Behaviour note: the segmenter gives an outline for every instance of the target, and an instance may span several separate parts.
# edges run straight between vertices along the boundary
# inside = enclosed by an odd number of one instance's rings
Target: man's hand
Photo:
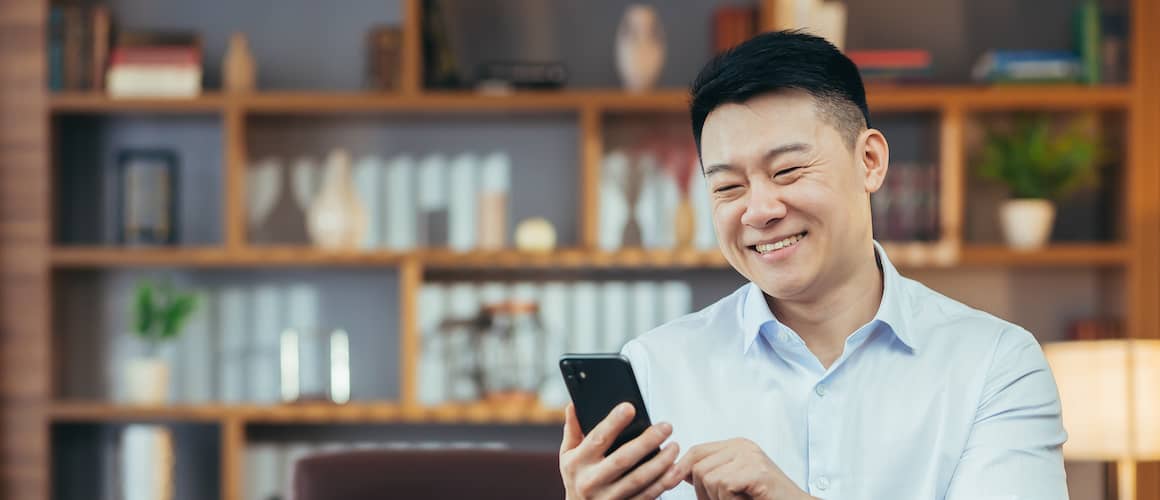
[[[667,439],[672,433],[671,425],[665,423],[655,424],[635,439],[623,445],[606,458],[604,454],[618,435],[633,419],[635,411],[631,404],[622,403],[586,436],[582,434],[573,405],[569,404],[566,410],[564,434],[560,451],[560,468],[568,500],[654,499],[664,492],[678,485],[684,476],[674,465],[679,449],[676,443],[670,443],[654,457],[628,474],[628,470]]]
[[[678,467],[687,474],[685,480],[694,486],[698,500],[748,499],[759,500],[795,500],[812,498],[784,474],[754,442],[744,439],[733,439],[694,446],[682,459]]]

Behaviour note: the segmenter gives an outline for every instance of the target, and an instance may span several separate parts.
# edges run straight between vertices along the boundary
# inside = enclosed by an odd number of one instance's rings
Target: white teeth
[[[794,244],[801,240],[804,236],[804,234],[801,234],[792,236],[776,242],[764,244],[756,245],[755,250],[759,253],[763,254],[775,250],[785,248]]]

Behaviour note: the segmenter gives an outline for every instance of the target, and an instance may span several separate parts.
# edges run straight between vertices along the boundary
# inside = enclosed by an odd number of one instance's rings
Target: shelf
[[[910,111],[935,110],[956,106],[969,110],[1054,110],[1116,108],[1127,109],[1131,96],[1130,88],[1125,86],[1036,85],[954,86],[917,86],[872,84],[867,87],[867,100],[872,111]]]
[[[417,250],[409,252],[372,251],[335,251],[297,247],[254,247],[231,251],[223,248],[131,249],[92,247],[57,247],[52,252],[52,264],[57,268],[169,267],[231,267],[396,266],[409,259],[416,260],[427,268],[438,270],[550,269],[724,269],[731,267],[717,250],[668,250],[628,249],[617,251],[562,249],[549,253],[536,253],[513,250],[479,251],[461,253],[448,250]],[[883,242],[882,245],[896,266],[904,268],[971,266],[1114,266],[1126,264],[1128,257],[1127,246],[1120,244],[1060,244],[1032,252],[1020,252],[1001,245],[968,245],[960,249],[951,242],[925,242],[905,243]]]
[[[136,406],[94,402],[56,402],[49,409],[50,419],[55,422],[113,423],[155,421],[176,421],[215,422],[230,420],[239,420],[247,424],[341,424],[411,423],[416,424],[438,423],[448,424],[554,424],[563,422],[563,410],[523,405],[500,405],[484,403],[450,404],[427,408],[405,408],[395,403],[352,403],[343,405],[321,404],[279,405],[228,405],[222,404],[155,406]]]
[[[1031,251],[1017,251],[1003,245],[968,245],[963,248],[961,264],[965,266],[984,266],[999,265],[1029,267],[1052,267],[1085,266],[1113,267],[1126,265],[1129,259],[1129,250],[1125,244],[1061,244],[1052,245],[1043,249]]]
[[[632,93],[617,89],[594,89],[590,90],[528,91],[494,94],[465,91],[434,91],[413,95],[393,93],[358,92],[277,91],[240,95],[208,93],[194,99],[114,99],[100,93],[50,93],[50,108],[57,113],[97,113],[148,112],[163,113],[220,112],[228,106],[238,106],[249,113],[268,114],[389,113],[558,112],[572,113],[587,108],[608,112],[688,112],[689,95],[686,89],[666,89],[643,93]],[[873,111],[936,111],[953,106],[971,110],[1039,109],[1044,110],[1117,108],[1126,109],[1132,96],[1128,86],[1031,85],[976,86],[964,85],[894,85],[872,84],[867,87],[867,99]]]
[[[94,92],[49,93],[50,110],[59,113],[124,113],[137,112],[160,113],[218,113],[224,110],[227,100],[221,93],[207,93],[195,98],[112,98],[105,94]]]

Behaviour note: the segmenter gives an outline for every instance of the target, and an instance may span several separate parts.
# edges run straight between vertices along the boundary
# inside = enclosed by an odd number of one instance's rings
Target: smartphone
[[[634,419],[617,437],[606,452],[606,456],[640,435],[652,425],[630,363],[624,356],[617,354],[564,354],[558,362],[574,406],[583,433],[587,435],[620,403],[629,402],[636,408]],[[649,460],[659,452],[659,447],[643,458],[634,468]]]

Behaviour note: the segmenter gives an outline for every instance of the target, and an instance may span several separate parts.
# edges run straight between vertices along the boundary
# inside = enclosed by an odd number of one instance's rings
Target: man
[[[872,235],[869,195],[879,189],[888,170],[888,143],[881,132],[871,128],[861,77],[851,61],[822,39],[792,31],[762,34],[707,64],[692,86],[692,125],[712,201],[718,245],[730,264],[751,282],[711,306],[653,330],[625,346],[651,416],[660,423],[606,458],[607,445],[631,419],[631,405],[621,405],[587,436],[581,435],[573,409],[568,408],[560,458],[562,475],[570,499],[640,498],[705,499],[744,498],[783,500],[814,498],[865,500],[1067,499],[1061,447],[1065,439],[1056,386],[1037,341],[1026,330],[951,300],[899,275]],[[655,459],[624,475],[641,457],[667,440],[671,441]],[[678,442],[691,447],[679,458]]]

